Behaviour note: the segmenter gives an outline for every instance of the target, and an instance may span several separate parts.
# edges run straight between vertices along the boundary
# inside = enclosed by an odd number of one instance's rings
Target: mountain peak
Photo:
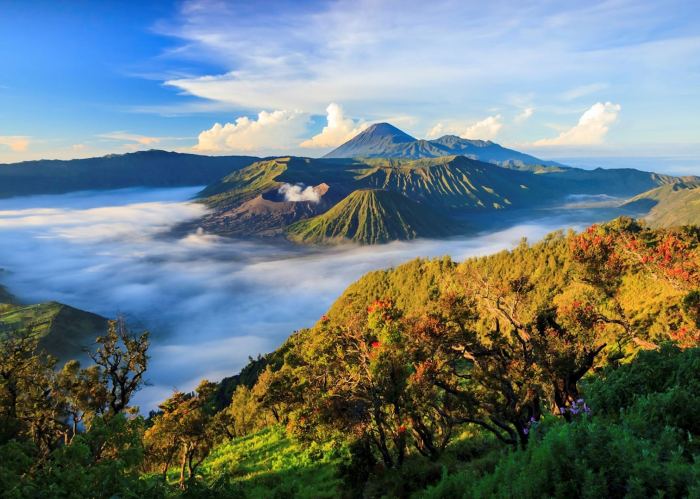
[[[415,138],[407,134],[389,123],[381,122],[372,125],[348,141],[323,157],[330,158],[359,157],[380,154],[387,149],[402,144],[407,144],[416,142]]]
[[[383,122],[373,124],[354,138],[364,137],[381,138],[387,137],[391,138],[393,143],[403,143],[416,141],[416,139],[389,123]]]

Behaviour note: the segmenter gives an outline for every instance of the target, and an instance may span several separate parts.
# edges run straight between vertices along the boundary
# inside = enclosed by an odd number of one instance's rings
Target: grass
[[[200,472],[206,482],[213,483],[225,480],[227,489],[237,489],[244,497],[255,498],[284,497],[315,498],[337,497],[341,494],[342,480],[337,476],[338,465],[346,458],[347,450],[330,443],[320,444],[299,442],[286,434],[282,427],[269,427],[257,433],[233,440],[216,448],[202,465]]]
[[[0,334],[6,334],[20,330],[29,330],[41,339],[39,344],[50,353],[63,360],[74,358],[82,353],[84,347],[92,343],[97,336],[105,333],[107,329],[107,319],[97,315],[56,302],[48,302],[25,306],[0,304]]]

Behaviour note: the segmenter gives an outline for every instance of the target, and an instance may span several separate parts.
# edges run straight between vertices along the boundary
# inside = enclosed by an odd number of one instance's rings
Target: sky
[[[322,155],[374,122],[388,121],[418,138],[434,138],[444,134],[489,140],[548,159],[562,159],[579,166],[635,166],[673,173],[700,173],[700,65],[700,12],[696,0],[642,1],[449,1],[232,1],[122,2],[0,0],[0,163],[43,158],[74,158],[155,148],[205,154],[295,154],[314,157]]]

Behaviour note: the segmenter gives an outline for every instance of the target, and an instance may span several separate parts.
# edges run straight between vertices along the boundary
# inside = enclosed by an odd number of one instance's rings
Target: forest
[[[312,328],[297,331],[276,351],[252,360],[240,374],[217,383],[203,379],[193,392],[175,391],[148,415],[133,405],[133,397],[148,381],[149,333],[134,331],[120,318],[86,351],[87,359],[63,364],[42,349],[32,326],[0,331],[0,495],[10,498],[44,497],[700,497],[700,227],[654,229],[632,219],[622,218],[578,232],[555,232],[533,245],[524,240],[512,250],[459,262],[449,259],[415,260],[395,268],[369,273],[350,287]]]

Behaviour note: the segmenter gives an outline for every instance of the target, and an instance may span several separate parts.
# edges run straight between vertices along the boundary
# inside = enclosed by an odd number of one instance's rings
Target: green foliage
[[[470,468],[448,477],[421,496],[428,498],[447,497],[481,498],[502,497],[536,498],[543,497],[577,497],[588,498],[611,497],[660,497],[660,492],[669,497],[686,497],[700,484],[700,466],[685,457],[674,433],[667,429],[656,430],[656,439],[650,440],[638,437],[627,427],[584,420],[570,425],[558,424],[549,429],[540,441],[529,446],[526,450],[515,452],[500,461],[493,472],[481,477]]]
[[[524,240],[516,249],[455,264],[449,258],[412,261],[395,269],[371,273],[352,286],[314,327],[294,333],[276,353],[253,360],[242,373],[219,386],[203,381],[193,393],[175,392],[146,423],[128,404],[142,383],[147,364],[148,335],[131,336],[122,323],[112,323],[107,334],[99,338],[87,368],[72,360],[57,372],[55,359],[39,351],[38,336],[27,330],[0,337],[0,486],[7,497],[117,496],[122,497],[405,497],[415,494],[430,497],[697,497],[700,493],[700,352],[699,346],[700,229],[650,230],[627,218],[574,234],[554,233],[532,247]]]
[[[103,334],[107,331],[108,320],[103,317],[56,302],[47,302],[28,306],[12,305],[0,306],[0,336],[10,334],[14,331],[23,330],[30,330],[40,338],[39,346],[61,359],[66,360],[80,354],[87,345],[94,341],[95,336]]]
[[[582,416],[569,425],[550,420],[537,430],[537,435],[525,451],[514,452],[500,460],[493,470],[479,470],[469,463],[462,471],[447,477],[426,492],[424,497],[634,497],[661,497],[684,497],[697,495],[700,485],[700,448],[696,442],[700,424],[697,399],[699,375],[700,349],[682,350],[668,344],[659,350],[642,352],[629,364],[609,369],[588,381],[584,386],[586,401],[594,408],[591,416]]]
[[[234,491],[239,497],[256,498],[280,497],[327,498],[338,497],[342,490],[342,481],[338,475],[338,465],[348,457],[348,450],[331,442],[319,444],[312,444],[299,442],[290,437],[282,427],[272,426],[257,433],[233,440],[229,443],[219,446],[202,465],[202,473],[205,482],[219,491]]]

